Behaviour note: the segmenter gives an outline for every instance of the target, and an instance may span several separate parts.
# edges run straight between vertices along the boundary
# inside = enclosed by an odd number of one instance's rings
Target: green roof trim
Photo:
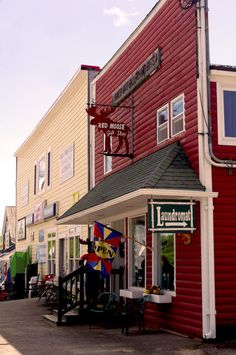
[[[187,157],[182,148],[178,143],[175,143],[155,152],[144,158],[137,161],[123,169],[108,176],[98,184],[68,210],[58,218],[59,220],[90,208],[140,189],[152,189],[150,188],[159,189],[186,190],[205,191],[205,187],[201,183],[191,167]]]

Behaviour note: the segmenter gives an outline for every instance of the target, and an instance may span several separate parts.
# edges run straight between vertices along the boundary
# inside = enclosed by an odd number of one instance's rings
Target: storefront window
[[[131,237],[130,241],[131,253],[131,278],[132,286],[145,287],[145,268],[146,250],[144,245],[146,244],[145,221],[145,216],[141,216],[136,218],[131,219],[130,232]]]
[[[49,240],[48,243],[48,274],[52,274],[55,275],[56,271],[56,240]]]
[[[69,237],[69,273],[75,270],[79,267],[80,249],[79,236]]]
[[[158,260],[159,258],[158,267],[158,283],[160,284],[161,288],[168,290],[173,290],[176,288],[174,287],[175,281],[175,234],[169,233],[161,233],[157,236],[158,240]]]

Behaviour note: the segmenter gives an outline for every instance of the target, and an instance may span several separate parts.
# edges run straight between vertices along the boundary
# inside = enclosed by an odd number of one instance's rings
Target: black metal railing
[[[78,306],[82,312],[85,302],[84,297],[84,291],[85,269],[82,265],[78,269],[69,274],[64,277],[59,277],[58,280],[58,324],[62,323],[63,315]]]
[[[78,269],[69,274],[64,277],[58,277],[57,302],[58,324],[62,323],[63,315],[78,306],[79,308],[79,312],[82,319],[86,306],[87,302],[85,292],[86,285],[87,269],[82,264]],[[102,285],[99,290],[99,293],[106,291],[110,291],[114,292],[119,293],[119,289],[123,288],[123,284],[124,268],[120,267],[119,269],[112,269],[110,277],[103,280]]]

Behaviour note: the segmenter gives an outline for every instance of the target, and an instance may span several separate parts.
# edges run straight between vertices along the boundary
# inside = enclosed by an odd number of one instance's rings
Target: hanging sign
[[[104,152],[108,155],[112,153],[111,141],[111,137],[118,137],[118,144],[114,152],[114,154],[118,153],[121,148],[125,146],[126,150],[126,154],[129,154],[129,147],[128,134],[130,130],[128,126],[125,123],[115,122],[110,118],[108,116],[112,114],[115,110],[115,107],[100,108],[95,105],[91,105],[88,109],[86,109],[87,113],[94,118],[91,119],[90,124],[95,126],[104,133],[105,137],[105,143]]]
[[[149,201],[148,210],[148,218],[149,224],[148,226],[150,231],[157,232],[191,232],[196,229],[195,214],[195,202],[185,201],[159,201],[153,200]]]

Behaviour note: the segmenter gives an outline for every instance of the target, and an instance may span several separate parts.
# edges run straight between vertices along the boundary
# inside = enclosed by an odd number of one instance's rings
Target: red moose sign
[[[129,154],[129,150],[128,133],[130,130],[126,124],[122,123],[118,123],[111,120],[108,116],[115,111],[115,107],[98,108],[95,104],[86,109],[88,114],[93,117],[90,122],[91,125],[94,125],[105,134],[105,148],[104,152],[109,155],[111,152],[111,137],[118,137],[118,145],[113,154],[117,154],[124,144],[126,149],[126,154]]]

